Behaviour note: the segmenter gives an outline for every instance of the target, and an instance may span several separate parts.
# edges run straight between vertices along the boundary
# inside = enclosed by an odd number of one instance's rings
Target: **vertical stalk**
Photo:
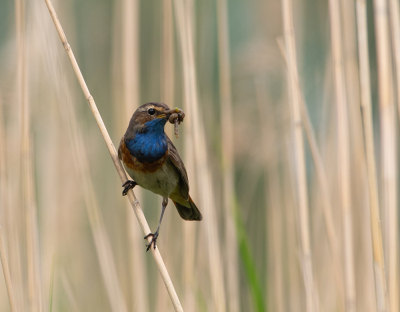
[[[358,42],[359,64],[360,87],[361,95],[361,108],[364,130],[365,149],[367,169],[369,196],[369,201],[371,224],[372,243],[373,255],[373,266],[375,282],[374,284],[376,296],[377,312],[383,312],[388,311],[388,300],[386,282],[385,267],[383,249],[382,233],[380,221],[378,191],[375,162],[372,113],[371,104],[371,93],[368,43],[367,20],[367,11],[365,1],[361,0],[356,0],[356,8],[357,26]]]
[[[398,264],[398,239],[397,186],[397,145],[395,115],[395,106],[393,100],[393,83],[391,57],[390,50],[388,5],[386,0],[374,0],[374,8],[378,74],[378,85],[381,131],[381,142],[382,202],[382,207],[384,214],[384,228],[386,229],[385,242],[384,246],[386,255],[390,311],[395,312],[399,311]]]
[[[356,310],[356,295],[354,265],[353,244],[351,203],[350,184],[350,171],[349,164],[350,160],[348,119],[346,90],[345,86],[344,65],[343,53],[342,49],[340,13],[339,4],[338,0],[330,0],[329,5],[331,40],[332,52],[334,67],[334,76],[337,107],[338,129],[338,158],[339,190],[342,214],[343,230],[344,265],[345,287],[346,311],[351,312]]]
[[[322,206],[326,229],[333,262],[335,279],[337,284],[337,288],[340,298],[343,297],[342,290],[343,286],[342,269],[342,264],[341,266],[339,243],[334,225],[332,205],[327,176],[323,163],[320,150],[318,147],[315,132],[312,126],[303,94],[300,88],[299,78],[296,73],[292,72],[300,98],[300,108],[302,121],[310,148],[316,171],[317,178],[322,192],[323,205]],[[282,38],[278,38],[277,41],[286,62],[287,64],[287,55]],[[289,70],[293,70],[293,68],[288,68]]]
[[[221,107],[220,115],[221,117],[221,129],[222,133],[221,137],[222,155],[223,193],[224,212],[225,220],[225,240],[227,267],[226,273],[227,275],[227,284],[228,308],[229,311],[236,312],[240,311],[240,305],[238,253],[238,243],[235,222],[235,210],[234,173],[234,155],[233,146],[234,142],[233,135],[233,125],[231,87],[230,58],[229,47],[228,16],[227,0],[217,0],[218,50],[219,78],[219,91]]]
[[[389,271],[390,276],[389,281],[389,293],[398,295],[391,295],[391,309],[397,311],[400,309],[399,300],[399,251],[398,236],[399,238],[398,211],[398,200],[397,195],[398,185],[397,174],[396,176],[398,159],[397,150],[397,134],[398,128],[394,119],[392,129],[394,146],[392,145],[393,152],[392,165],[393,165],[392,170],[395,174],[393,181],[391,200],[392,204],[389,213],[390,226],[389,243],[390,256]],[[395,0],[389,0],[389,8],[391,32],[394,66],[395,79],[396,83],[396,96],[398,115],[400,118],[400,24],[399,3]],[[395,104],[394,104],[393,110],[397,109]]]
[[[394,69],[396,80],[396,87],[397,93],[396,91],[397,99],[396,97],[399,116],[400,118],[400,18],[399,5],[398,1],[394,0],[388,0],[389,2],[390,25],[391,30],[391,34],[393,54],[393,59],[395,64]]]
[[[173,105],[175,97],[175,81],[174,64],[175,66],[174,57],[174,36],[173,23],[172,4],[172,0],[164,0],[163,3],[163,12],[162,35],[162,53],[160,53],[162,68],[162,82],[161,86],[162,90],[162,101],[171,107]]]
[[[0,103],[0,208],[0,218],[2,218],[2,222],[4,225],[7,233],[11,233],[10,215],[9,190],[9,184],[10,182],[8,178],[7,171],[6,149],[7,143],[5,132],[4,120],[3,115],[3,108],[1,100]],[[12,312],[17,312],[14,293],[11,280],[10,270],[8,264],[8,260],[5,249],[2,234],[2,230],[0,227],[0,260],[2,263],[3,272],[8,294],[10,306]]]
[[[190,16],[189,11],[188,4],[181,0],[175,0],[174,4],[176,20],[183,60],[184,90],[184,99],[188,113],[191,119],[189,120],[190,128],[190,133],[193,137],[193,141],[196,173],[199,183],[202,187],[200,194],[200,203],[204,210],[204,216],[208,223],[206,230],[211,284],[213,299],[216,311],[222,312],[226,311],[226,302],[222,260],[220,250],[218,227],[216,216],[212,185],[211,172],[208,161],[207,148],[205,141],[204,127],[202,123],[198,100],[195,59],[194,56],[193,31],[188,16]]]
[[[296,174],[296,184],[298,200],[297,204],[299,211],[299,226],[301,255],[301,259],[303,274],[303,278],[306,294],[306,311],[318,311],[318,296],[314,281],[312,266],[312,257],[310,241],[309,208],[307,190],[306,168],[304,151],[303,132],[300,107],[300,96],[298,88],[296,86],[296,78],[298,74],[293,22],[292,11],[292,5],[290,0],[282,0],[282,6],[286,51],[287,55],[288,71],[290,91],[290,95],[292,126],[294,145],[295,168]]]
[[[2,265],[5,280],[11,309],[12,312],[16,312],[17,311],[14,294],[11,279],[6,253],[3,241],[3,236],[2,231],[0,226],[0,258]]]
[[[41,265],[39,251],[39,239],[36,200],[35,195],[34,163],[33,161],[34,157],[32,139],[28,133],[28,140],[24,143],[29,144],[22,149],[30,154],[24,155],[28,158],[24,160],[24,166],[26,170],[22,170],[25,174],[24,180],[26,180],[27,193],[26,212],[27,241],[28,261],[28,269],[29,293],[32,311],[44,311],[43,302],[42,286],[40,273],[41,271]]]
[[[16,94],[17,104],[15,108],[19,115],[18,121],[20,126],[17,137],[14,139],[19,140],[19,145],[16,151],[19,157],[19,162],[16,166],[17,183],[18,187],[22,187],[23,181],[21,180],[23,172],[22,150],[23,142],[22,143],[23,135],[20,131],[25,131],[23,127],[24,101],[26,101],[26,73],[25,38],[25,4],[24,0],[15,0],[16,37],[17,61]],[[9,250],[11,262],[10,270],[13,277],[15,294],[19,308],[28,309],[28,304],[26,300],[26,287],[25,276],[23,276],[22,261],[23,263],[21,250],[19,247]],[[22,246],[23,239],[22,238],[25,224],[23,223],[25,213],[23,210],[26,192],[24,190],[21,195],[16,197],[16,202],[15,209],[10,210],[10,219],[9,229],[11,234],[9,238],[14,240],[15,246]]]
[[[139,1],[135,0],[123,0],[122,3],[122,61],[121,65],[122,71],[122,84],[123,106],[124,114],[121,116],[120,125],[121,134],[125,130],[133,113],[140,104],[140,79],[139,75],[140,71],[139,54],[140,54],[139,35],[140,34],[139,25],[140,18],[139,11]],[[149,311],[148,290],[146,276],[146,266],[145,255],[136,251],[142,247],[141,240],[142,236],[134,221],[133,217],[128,210],[127,221],[129,234],[131,263],[131,286],[133,291],[131,305],[133,310],[134,306],[138,311]],[[136,193],[138,199],[142,200],[142,191],[137,188]]]
[[[15,8],[16,10],[18,50],[18,93],[20,101],[21,121],[21,148],[20,146],[21,158],[20,185],[23,211],[25,215],[26,227],[28,286],[29,310],[35,312],[43,311],[43,305],[40,281],[39,266],[40,268],[39,253],[38,232],[37,225],[36,206],[34,194],[34,186],[31,139],[30,134],[31,123],[30,120],[30,109],[28,101],[27,49],[26,48],[26,22],[25,0],[17,0]]]
[[[255,80],[256,94],[256,98],[258,106],[258,112],[261,128],[261,135],[264,159],[265,176],[268,180],[265,190],[265,200],[267,212],[265,226],[267,239],[266,241],[267,245],[266,249],[270,257],[267,273],[267,277],[266,296],[270,311],[279,312],[285,311],[284,277],[283,250],[284,239],[283,238],[283,205],[281,201],[282,184],[279,169],[280,164],[279,151],[276,147],[271,151],[270,146],[278,147],[278,133],[277,124],[274,119],[276,115],[276,112],[271,105],[267,105],[270,101],[267,95],[265,84],[261,78]]]

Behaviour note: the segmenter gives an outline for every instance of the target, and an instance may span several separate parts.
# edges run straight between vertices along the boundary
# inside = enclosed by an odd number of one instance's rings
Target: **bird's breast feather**
[[[163,166],[167,159],[169,154],[169,151],[167,150],[164,156],[159,159],[158,160],[151,163],[147,162],[140,162],[136,157],[132,156],[125,143],[125,140],[121,140],[120,149],[119,147],[121,157],[123,162],[124,162],[125,166],[132,170],[139,172],[146,173],[153,173],[160,169]]]

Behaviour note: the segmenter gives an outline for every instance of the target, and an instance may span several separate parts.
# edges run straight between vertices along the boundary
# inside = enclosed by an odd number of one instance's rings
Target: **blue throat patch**
[[[154,162],[158,160],[164,156],[168,149],[168,145],[165,133],[164,132],[164,128],[166,121],[165,119],[154,119],[144,124],[146,125],[143,131],[136,133],[134,139],[129,140],[125,140],[125,144],[131,155],[135,157],[140,162],[146,162],[150,163]]]

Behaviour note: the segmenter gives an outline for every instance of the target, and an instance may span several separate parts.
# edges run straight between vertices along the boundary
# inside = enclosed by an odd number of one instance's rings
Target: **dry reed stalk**
[[[193,154],[195,158],[196,175],[198,178],[198,185],[201,185],[200,200],[200,205],[204,210],[204,216],[207,222],[206,232],[212,293],[215,311],[226,312],[226,302],[222,260],[220,250],[218,228],[216,217],[211,175],[211,171],[208,160],[207,149],[204,130],[201,117],[198,100],[195,59],[194,57],[193,32],[192,26],[188,18],[190,15],[188,11],[188,5],[181,0],[175,0],[175,14],[179,36],[183,60],[184,90],[184,95],[185,107],[190,117],[189,123],[191,128],[190,133],[193,137],[193,143],[194,149]]]
[[[197,281],[201,276],[192,273],[198,271],[195,266],[201,266],[202,268],[206,268],[206,266],[199,262],[195,263],[196,253],[200,254],[199,249],[201,245],[195,246],[196,234],[195,228],[191,224],[185,223],[183,226],[183,244],[186,246],[190,246],[185,254],[185,258],[183,266],[183,281],[185,289],[185,301],[188,311],[197,311],[198,309],[195,296],[196,287],[201,283]],[[189,127],[185,132],[184,141],[184,161],[189,176],[196,176],[195,172],[196,172],[195,160],[192,155],[194,150],[193,141],[194,140],[193,133],[193,127]],[[199,198],[197,190],[198,179],[191,182],[192,187],[191,190],[193,198]],[[193,8],[192,6],[193,2],[187,4],[189,13],[193,18]],[[176,16],[175,18],[175,22],[184,21]],[[190,26],[195,22],[189,18]],[[178,32],[181,28],[176,27]],[[171,11],[171,16],[173,19],[173,15]],[[191,108],[189,105],[188,107],[189,111]],[[185,79],[184,73],[182,78]],[[175,5],[174,4],[176,10],[176,3]]]
[[[162,76],[161,93],[163,102],[172,107],[175,99],[175,79],[174,64],[175,66],[174,57],[174,37],[172,4],[172,0],[164,0],[163,3],[163,12],[162,35],[162,53],[160,53],[162,68]],[[172,139],[172,131],[169,135]],[[172,129],[170,126],[168,129]]]
[[[28,141],[24,140],[27,145],[21,149],[28,152],[27,155],[23,155],[28,158],[24,160],[25,164],[24,177],[26,190],[26,223],[27,245],[28,267],[28,272],[29,290],[31,306],[31,311],[44,311],[41,277],[41,264],[39,250],[39,239],[36,200],[35,195],[35,184],[33,158],[33,141],[29,133],[24,134],[28,136]],[[28,125],[25,126],[29,129]]]
[[[398,246],[397,241],[398,237],[397,204],[397,154],[395,114],[395,106],[393,102],[393,83],[391,57],[390,51],[388,6],[386,0],[374,0],[374,13],[378,71],[378,87],[380,114],[381,134],[381,158],[382,186],[381,190],[382,194],[382,207],[384,214],[384,226],[386,230],[386,234],[384,238],[385,242],[384,246],[386,255],[387,267],[387,276],[390,311],[399,311],[398,266]]]
[[[20,108],[21,112],[21,175],[20,179],[21,185],[22,204],[25,216],[27,259],[28,287],[29,305],[30,311],[44,311],[41,279],[41,264],[39,252],[39,243],[37,217],[37,211],[35,193],[34,165],[33,160],[33,148],[31,134],[31,130],[30,109],[28,101],[28,76],[26,43],[25,16],[25,4],[24,0],[19,0],[16,9],[19,16],[20,27],[18,59],[19,67],[21,71],[19,75],[20,82],[21,102]]]
[[[103,218],[97,202],[93,185],[89,177],[89,167],[83,142],[78,136],[79,132],[75,115],[69,110],[65,117],[69,119],[69,129],[72,135],[72,142],[74,157],[79,173],[83,191],[87,212],[92,233],[103,279],[112,311],[128,311],[119,283],[116,266],[114,260],[111,245],[105,227]]]
[[[31,161],[32,154],[30,140],[30,109],[28,101],[28,77],[26,40],[25,7],[25,0],[17,0],[15,7],[17,27],[18,55],[17,63],[18,69],[18,91],[20,103],[19,107],[21,119],[20,120],[21,131],[20,144],[20,176],[21,201],[25,217],[27,253],[28,292],[29,303],[28,306],[30,311],[43,311],[43,306],[39,274],[38,269],[39,265],[38,256],[38,242],[36,213],[36,208],[34,196],[34,184],[32,176],[33,168]]]
[[[317,143],[315,132],[312,126],[305,101],[300,86],[298,74],[295,72],[291,72],[300,98],[299,105],[300,105],[301,119],[306,133],[307,139],[309,143],[313,161],[316,169],[316,173],[322,193],[323,205],[322,204],[324,218],[329,245],[333,261],[334,273],[338,291],[341,297],[343,297],[342,292],[343,285],[342,268],[340,256],[339,242],[337,238],[337,233],[334,225],[332,205],[327,176],[323,163],[320,150]],[[282,38],[277,38],[278,45],[287,65],[287,53]],[[288,70],[293,70],[293,68],[288,68]]]
[[[62,105],[65,103],[72,103],[71,97],[72,89],[61,85],[55,77],[54,80],[54,86],[60,103],[61,114],[64,124],[63,129],[67,129],[67,132],[71,141],[71,148],[73,163],[77,166],[78,178],[81,182],[81,187],[84,199],[89,222],[104,283],[112,311],[127,311],[127,309],[119,283],[116,266],[113,257],[111,245],[109,241],[100,209],[99,209],[92,182],[90,178],[88,158],[86,154],[86,149],[81,134],[80,127],[77,120],[74,105]],[[49,56],[52,54],[48,51]],[[57,75],[53,71],[52,74]],[[42,28],[47,29],[47,27]]]
[[[388,311],[389,304],[388,299],[387,292],[385,268],[383,249],[382,233],[380,221],[378,191],[375,162],[373,128],[371,101],[369,57],[368,46],[367,15],[366,3],[362,0],[356,0],[356,7],[358,43],[359,61],[359,69],[361,96],[361,109],[364,128],[365,148],[369,193],[369,201],[371,225],[373,256],[373,266],[375,282],[376,304],[377,311],[382,312]]]
[[[124,126],[129,123],[130,118],[140,102],[140,85],[139,81],[140,79],[138,74],[139,70],[139,15],[139,2],[136,0],[123,0],[122,5],[122,74],[123,78],[122,78],[124,101],[124,115],[123,113],[124,120],[123,124]]]
[[[339,183],[340,187],[339,191],[342,214],[343,230],[343,240],[344,264],[346,311],[350,312],[356,310],[356,294],[354,264],[352,225],[350,172],[350,167],[349,134],[348,123],[347,100],[343,65],[344,61],[342,50],[340,12],[338,0],[330,0],[329,5],[331,40],[334,69],[335,88],[337,105],[338,131],[338,165]]]
[[[127,181],[127,176],[119,160],[114,146],[109,135],[92,96],[89,91],[78,65],[74,55],[65,35],[53,6],[50,0],[45,0],[46,3],[62,43],[68,55],[83,92],[98,125],[117,171],[123,183]],[[183,311],[183,310],[168,273],[158,248],[151,248],[151,251],[161,274],[172,302],[176,311]],[[128,191],[128,198],[137,217],[140,225],[144,233],[147,234],[151,232],[139,203],[134,195],[133,191]],[[151,238],[147,240],[150,242]]]
[[[172,0],[163,0],[162,17],[161,43],[162,49],[160,54],[161,62],[161,95],[162,101],[171,107],[175,106],[175,66],[174,25]],[[196,242],[195,227],[189,222],[182,223],[182,243],[185,248],[184,259],[181,267],[183,276],[184,301],[185,309],[189,311],[196,311],[197,306],[195,302],[194,295],[196,291],[194,282],[196,279],[195,270],[195,250]],[[191,154],[191,150],[187,153],[186,151],[190,141],[191,137],[189,133],[185,131],[184,140],[185,153],[183,153],[185,164],[189,177],[192,176],[193,166],[191,159],[187,156]],[[160,290],[158,297],[158,307],[165,309],[165,292]],[[173,141],[175,137],[173,131],[173,127],[168,127],[164,130]],[[173,217],[166,220],[168,229],[176,229],[176,225],[172,224],[174,221]],[[191,196],[196,198],[196,195],[192,187]],[[175,261],[170,255],[166,261]]]
[[[162,102],[172,107],[174,106],[175,94],[175,75],[174,68],[175,64],[174,57],[174,36],[172,6],[172,0],[163,1],[161,32],[161,40],[162,40],[161,44],[162,48],[160,52],[161,74],[161,94]],[[173,132],[172,127],[167,127],[165,130],[168,136],[173,140],[175,136],[174,136]]]
[[[284,133],[284,138],[286,147],[283,153],[286,166],[283,166],[282,181],[282,185],[285,185],[285,193],[283,197],[284,211],[284,227],[286,230],[286,237],[285,254],[287,261],[287,268],[286,273],[287,285],[286,283],[287,294],[285,293],[289,299],[286,306],[286,311],[306,311],[305,297],[303,294],[304,280],[302,275],[301,260],[301,250],[298,232],[298,212],[296,208],[296,186],[293,180],[294,170],[293,160],[291,158],[292,150],[291,145],[293,145],[290,137],[291,130],[287,131],[287,125],[281,128],[281,133],[288,131],[289,133]]]
[[[9,300],[11,309],[12,312],[16,312],[17,310],[14,295],[11,278],[8,264],[7,257],[3,241],[3,236],[2,231],[0,226],[0,255],[4,277],[5,278],[8,295]]]
[[[25,299],[25,278],[22,272],[22,258],[20,245],[22,246],[22,234],[25,224],[21,221],[24,220],[22,209],[23,198],[20,194],[16,195],[12,192],[12,197],[9,206],[14,205],[15,209],[9,209],[10,216],[8,220],[9,242],[9,246],[17,246],[9,251],[11,263],[10,272],[13,279],[17,307],[23,310],[27,308],[27,303]],[[24,54],[25,48],[25,25],[24,12],[22,8],[22,0],[15,0],[15,24],[17,51],[17,67],[16,88],[16,96],[18,105],[15,106],[15,111],[19,114],[18,123],[18,130],[15,126],[14,130],[17,134],[13,139],[19,142],[19,146],[15,148],[14,154],[21,156],[22,150],[22,136],[21,132],[23,103],[26,99],[26,71],[26,58]],[[22,165],[21,157],[14,162],[15,170],[14,174],[16,182],[13,184],[19,188],[21,187]],[[11,175],[8,180],[11,185]]]
[[[393,54],[394,64],[395,62],[394,71],[396,79],[396,85],[397,93],[396,91],[397,99],[397,103],[399,118],[400,116],[400,91],[399,93],[400,87],[400,18],[399,5],[398,1],[394,0],[388,0],[389,2],[390,26],[391,30],[391,34]]]
[[[140,101],[140,79],[139,75],[140,71],[139,54],[140,50],[139,46],[139,1],[135,0],[124,0],[122,4],[122,81],[123,104],[124,112],[118,124],[125,128],[129,121],[131,116],[139,105]],[[127,209],[127,220],[129,232],[130,252],[131,260],[131,282],[136,281],[137,283],[132,285],[133,291],[131,303],[139,311],[149,311],[148,290],[146,276],[146,267],[145,254],[135,252],[142,247],[140,230],[134,222],[134,219]],[[137,188],[136,193],[137,198],[141,201],[142,197],[142,190]],[[123,133],[124,129],[120,129],[119,133]]]
[[[299,221],[299,227],[301,254],[301,260],[303,272],[303,278],[306,294],[306,311],[319,311],[318,298],[318,294],[314,282],[312,263],[312,256],[310,242],[309,207],[308,201],[307,188],[306,168],[304,150],[303,131],[300,108],[300,96],[298,88],[296,86],[296,81],[295,77],[298,77],[297,68],[297,62],[294,33],[291,0],[282,0],[282,8],[284,28],[284,34],[287,57],[288,70],[290,93],[290,103],[291,109],[293,138],[294,142],[295,173],[297,196],[297,202]]]
[[[183,243],[187,248],[183,265],[183,280],[185,291],[185,303],[187,311],[197,311],[198,307],[195,298],[196,288],[199,283],[197,280],[198,279],[196,267],[200,265],[199,263],[195,263],[196,257],[196,234],[195,229],[190,223],[186,222],[183,225]],[[193,152],[193,147],[192,136],[186,134],[185,132],[184,145],[185,165],[189,176],[194,176],[195,169],[194,160],[191,156]],[[197,198],[197,194],[196,189],[192,188],[192,194],[193,198]]]
[[[79,186],[79,194],[83,191],[87,212],[99,262],[104,283],[112,311],[127,311],[117,278],[116,269],[111,248],[100,212],[99,211],[90,178],[85,146],[80,133],[75,111],[73,106],[68,104],[72,103],[72,94],[74,90],[64,83],[61,85],[59,78],[59,73],[52,67],[53,61],[50,65],[51,83],[54,83],[56,91],[58,103],[60,104],[61,116],[63,118],[62,131],[67,133],[71,141],[71,147],[61,155],[67,158],[72,157],[75,165],[79,174],[78,180],[83,181]],[[49,48],[45,50],[47,59],[58,61],[59,55],[55,51]],[[51,23],[49,19],[45,19],[38,25],[42,28],[38,31],[44,34],[51,25],[46,23]],[[43,41],[40,47],[47,46]],[[52,146],[53,149],[58,149],[58,143],[56,147]],[[68,196],[67,205],[70,199]],[[66,215],[72,214],[69,211]],[[60,72],[65,70],[61,68]],[[42,14],[46,13],[44,10]]]
[[[231,299],[228,302],[228,310],[232,312],[238,312],[240,309],[239,274],[238,255],[238,241],[235,223],[236,213],[235,209],[234,170],[234,150],[233,146],[234,142],[233,133],[234,133],[233,120],[231,88],[230,54],[229,49],[228,9],[226,0],[217,0],[218,50],[219,80],[219,91],[221,107],[221,131],[223,190],[223,197],[225,228],[225,241],[226,267],[227,297]]]
[[[260,78],[255,80],[256,92],[256,98],[258,106],[258,114],[260,118],[261,134],[265,167],[265,174],[268,178],[268,184],[265,191],[265,200],[267,209],[266,218],[266,226],[267,246],[267,251],[272,259],[271,264],[267,272],[267,277],[266,296],[270,311],[281,312],[285,311],[283,267],[283,218],[282,211],[283,206],[281,202],[281,178],[279,172],[279,151],[275,148],[271,150],[270,146],[278,147],[277,135],[278,131],[275,120],[276,113],[270,104],[267,108],[267,103],[271,102],[267,94],[265,85]]]
[[[7,289],[7,293],[9,300],[10,307],[12,312],[16,311],[15,297],[13,292],[11,279],[10,272],[8,265],[8,259],[6,255],[5,248],[2,237],[1,226],[3,225],[6,233],[11,233],[9,225],[10,221],[9,220],[10,215],[9,208],[9,182],[7,174],[6,146],[7,146],[4,123],[2,102],[0,100],[0,221],[0,261],[2,262],[2,266]]]
[[[39,233],[37,215],[37,211],[35,193],[35,186],[33,154],[33,142],[32,137],[30,137],[27,149],[29,152],[27,166],[25,173],[25,178],[27,181],[27,191],[26,224],[28,259],[28,272],[30,292],[31,296],[32,308],[33,311],[44,311],[43,298],[43,287],[41,278],[41,262],[39,248]]]
[[[341,24],[344,31],[342,32],[344,69],[346,82],[347,103],[350,147],[350,182],[352,186],[358,186],[352,188],[352,200],[353,238],[355,251],[354,255],[357,296],[357,309],[364,312],[376,312],[376,306],[374,282],[373,258],[372,254],[370,213],[368,205],[368,177],[363,135],[363,126],[362,117],[360,113],[360,84],[357,40],[356,19],[356,10],[354,1],[340,0],[341,14]]]
[[[398,294],[391,297],[391,309],[397,311],[400,309],[399,300],[399,249],[398,238],[399,234],[398,213],[398,197],[397,199],[398,182],[396,173],[397,171],[397,164],[398,158],[396,147],[397,149],[397,144],[396,144],[398,127],[396,127],[396,122],[394,119],[392,129],[394,138],[393,141],[396,145],[392,147],[395,154],[391,160],[393,165],[392,170],[396,176],[394,177],[392,194],[391,196],[393,201],[391,206],[389,219],[390,221],[390,257],[389,272],[391,276],[389,280],[390,289],[389,292],[393,294]],[[396,85],[397,105],[398,116],[400,117],[400,22],[399,3],[395,0],[388,0],[389,4],[389,11],[390,17],[392,53],[394,64],[394,70]]]

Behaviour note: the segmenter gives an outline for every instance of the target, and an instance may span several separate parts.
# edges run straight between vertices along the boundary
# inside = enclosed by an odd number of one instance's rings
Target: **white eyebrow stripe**
[[[149,108],[153,108],[153,106],[149,106],[147,107],[143,107],[139,109],[140,112],[144,112],[148,110]]]
[[[151,108],[152,108],[159,112],[163,113],[165,110],[165,108],[163,107],[161,107],[153,105],[149,105],[149,106],[139,108],[138,112],[146,112]]]

